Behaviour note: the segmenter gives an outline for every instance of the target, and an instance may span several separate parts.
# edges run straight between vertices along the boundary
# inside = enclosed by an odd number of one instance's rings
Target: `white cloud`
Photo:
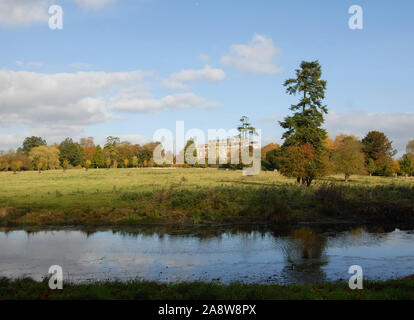
[[[357,136],[361,139],[370,131],[379,131],[384,132],[393,143],[393,147],[399,151],[399,155],[402,155],[405,151],[406,144],[410,141],[414,139],[414,113],[391,112],[387,113],[368,113],[356,111],[344,113],[338,113],[332,110],[326,117],[325,126],[332,137],[334,137],[342,133],[347,134],[352,134]]]
[[[143,97],[148,96],[147,87],[142,81],[144,77],[152,74],[142,71],[109,73],[103,72],[86,72],[51,74],[47,74],[23,71],[16,71],[0,70],[0,150],[6,150],[20,146],[24,138],[32,135],[45,137],[48,143],[59,142],[68,136],[78,140],[85,135],[85,130],[89,125],[104,122],[111,119],[121,119],[107,111],[107,104],[111,98],[115,98],[123,92],[128,92],[137,96],[141,93]],[[128,139],[136,143],[149,141],[147,138],[135,135],[128,135]],[[18,133],[11,134],[5,130],[11,130]]]
[[[73,0],[80,5],[85,8],[92,9],[98,9],[113,3],[115,3],[116,0]]]
[[[203,69],[193,70],[194,69],[185,70],[179,71],[181,72],[171,74],[168,78],[163,80],[163,85],[170,89],[188,89],[186,84],[194,82],[202,82],[217,83],[225,78],[225,74],[223,70],[210,67],[211,66],[207,65]]]
[[[110,96],[116,96],[119,90],[127,86],[137,86],[148,73],[141,71],[110,73],[102,72],[88,72],[47,74],[23,71],[18,72],[5,70],[0,70],[0,127],[15,127],[21,125],[28,127],[32,131],[53,130],[53,135],[58,137],[60,133],[67,135],[80,132],[90,124],[99,123],[116,118],[105,109]]]
[[[272,40],[266,36],[255,34],[252,39],[247,45],[239,44],[235,44],[231,46],[229,54],[221,58],[221,63],[225,65],[233,67],[239,71],[264,74],[276,74],[283,71],[274,64],[275,56],[280,52],[278,48],[276,48]]]
[[[49,17],[47,13],[48,7],[52,4],[52,0],[36,0],[38,1],[30,0],[0,0],[0,24],[7,26],[31,25],[32,23],[47,22]]]
[[[181,93],[166,96],[166,97],[159,99],[138,97],[131,95],[125,95],[112,99],[109,105],[111,109],[121,111],[135,113],[153,113],[165,111],[169,111],[178,109],[199,108],[206,108],[208,109],[220,107],[222,105],[217,102],[212,102],[205,98],[199,97],[193,93]]]

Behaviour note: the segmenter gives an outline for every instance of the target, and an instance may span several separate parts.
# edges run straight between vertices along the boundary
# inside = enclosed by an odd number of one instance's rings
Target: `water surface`
[[[60,265],[63,269],[65,279],[75,282],[83,282],[93,280],[114,280],[143,279],[164,282],[195,280],[230,282],[237,281],[252,283],[308,283],[349,279],[348,269],[352,265],[360,265],[364,272],[364,279],[390,279],[414,274],[414,231],[401,231],[397,229],[391,232],[369,231],[362,228],[355,228],[342,231],[326,230],[324,232],[306,227],[297,227],[290,230],[272,230],[267,228],[223,227],[180,228],[170,227],[166,230],[158,227],[152,228],[130,228],[126,230],[96,230],[92,233],[77,229],[45,230],[30,232],[23,230],[0,230],[0,277],[16,278],[25,276],[40,280],[46,275],[51,265]]]

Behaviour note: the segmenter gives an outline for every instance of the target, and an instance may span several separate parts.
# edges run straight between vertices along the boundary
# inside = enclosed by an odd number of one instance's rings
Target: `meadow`
[[[10,172],[0,172],[0,226],[25,225],[130,225],[146,223],[210,223],[237,222],[288,223],[302,221],[346,221],[351,222],[414,223],[414,178],[404,178],[353,176],[349,182],[345,183],[342,176],[333,176],[319,179],[310,187],[298,186],[293,179],[286,178],[275,172],[262,171],[258,176],[243,176],[241,171],[193,168],[150,168],[142,169],[133,168],[129,169],[50,170],[39,173],[34,171]]]

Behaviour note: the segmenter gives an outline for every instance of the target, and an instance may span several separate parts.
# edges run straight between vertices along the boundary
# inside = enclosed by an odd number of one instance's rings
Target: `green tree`
[[[27,137],[23,142],[22,149],[21,149],[24,154],[29,154],[30,150],[36,147],[43,146],[47,145],[46,140],[45,140],[40,137],[33,136],[31,137]]]
[[[75,167],[76,166],[83,165],[84,153],[83,149],[80,144],[76,143],[70,138],[66,138],[59,146],[60,155],[59,159],[62,164],[66,160],[68,160],[71,165]]]
[[[376,165],[374,160],[372,159],[368,159],[366,162],[366,167],[367,171],[371,177],[374,173],[375,173],[377,169],[376,170]]]
[[[392,146],[392,142],[388,139],[384,133],[377,131],[370,131],[362,141],[363,147],[363,151],[365,154],[367,165],[370,159],[375,163],[375,171],[371,174],[380,175],[392,175],[393,162],[392,158],[396,153]]]
[[[352,136],[340,136],[336,138],[334,150],[332,156],[334,166],[334,170],[339,173],[343,173],[345,177],[345,181],[348,182],[349,177],[353,174],[360,174],[364,173],[365,169],[365,157],[362,151],[362,144],[356,137]]]
[[[414,168],[413,157],[409,154],[404,154],[402,158],[400,160],[400,169],[402,174],[410,176],[411,175],[414,173]]]
[[[258,134],[255,127],[251,124],[248,117],[247,116],[243,116],[240,120],[240,124],[237,129],[240,133],[236,136],[240,139],[239,144],[239,164],[237,165],[227,164],[226,167],[234,167],[238,169],[243,169],[244,165],[242,159],[242,148],[246,146],[247,143],[249,149],[249,153],[252,154],[253,150],[253,136],[258,135]],[[231,154],[228,154],[228,159],[230,163]]]
[[[120,159],[119,150],[119,146],[121,142],[119,137],[109,136],[108,136],[106,140],[107,140],[106,144],[104,146],[104,150],[105,156],[106,158],[110,158],[112,162],[115,161],[119,161]]]
[[[272,170],[277,169],[279,168],[274,168],[273,165],[272,161],[273,161],[274,152],[271,152],[277,149],[280,149],[280,144],[270,143],[261,148],[261,152],[262,166],[264,170]],[[268,158],[269,156],[269,160]]]
[[[244,141],[245,140],[246,140],[250,141],[251,136],[256,135],[257,135],[257,131],[256,130],[249,121],[249,119],[247,116],[243,116],[240,120],[241,124],[240,125],[237,129],[240,133],[239,134],[239,138]]]
[[[285,149],[279,148],[275,149],[274,149],[266,153],[266,157],[265,166],[268,170],[280,170],[281,168],[281,161],[283,154],[284,151],[286,151],[286,147]]]
[[[321,67],[318,61],[308,62],[303,61],[299,69],[296,70],[296,78],[292,78],[285,81],[286,92],[291,95],[299,95],[300,99],[299,103],[295,105],[291,105],[290,109],[295,115],[289,116],[279,123],[287,131],[282,135],[285,140],[284,146],[299,145],[309,143],[319,150],[323,148],[323,143],[327,136],[326,130],[321,128],[324,121],[324,116],[327,112],[327,106],[322,104],[325,94],[327,81],[320,79],[322,74]]]
[[[300,172],[300,176],[296,176],[298,181],[310,185],[313,179],[324,174],[325,166],[323,159],[327,151],[324,145],[328,133],[322,127],[324,120],[324,116],[327,112],[327,106],[323,104],[327,82],[321,79],[322,74],[321,67],[318,61],[307,62],[303,61],[300,66],[296,71],[296,78],[292,78],[285,81],[286,92],[291,95],[297,95],[301,98],[296,105],[291,105],[290,109],[294,114],[291,116],[287,116],[284,120],[279,122],[282,128],[286,129],[282,137],[285,141],[282,147],[284,161],[281,162],[282,166],[281,171],[291,175],[295,172]],[[296,162],[307,166],[297,170],[293,170],[286,160],[299,151],[299,149],[292,149],[288,150],[288,147],[302,147],[307,145],[305,152],[302,152],[302,156],[311,156],[307,160]],[[284,163],[288,167],[283,168]]]
[[[105,157],[104,152],[100,146],[101,145],[97,145],[94,151],[92,162],[93,167],[98,168],[104,168],[105,166]]]

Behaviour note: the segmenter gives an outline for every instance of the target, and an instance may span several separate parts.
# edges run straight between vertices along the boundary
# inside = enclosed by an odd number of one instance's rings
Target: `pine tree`
[[[304,164],[303,168],[292,170],[281,167],[281,171],[296,176],[298,182],[305,183],[309,186],[313,179],[324,174],[325,164],[323,160],[327,151],[324,143],[327,137],[327,131],[321,128],[324,121],[324,116],[327,112],[327,106],[323,104],[327,82],[321,79],[322,72],[321,67],[318,61],[307,62],[303,61],[300,66],[296,71],[296,78],[292,78],[285,81],[286,92],[291,95],[299,95],[300,99],[297,105],[291,105],[290,109],[294,114],[291,116],[287,116],[284,120],[279,122],[282,128],[287,129],[282,137],[285,141],[282,147],[282,156],[284,159],[283,163],[287,164],[296,159],[288,159],[289,156],[293,156],[298,150],[289,147],[302,147],[306,145],[309,152],[304,152],[303,157],[310,156],[310,158],[298,162]]]

